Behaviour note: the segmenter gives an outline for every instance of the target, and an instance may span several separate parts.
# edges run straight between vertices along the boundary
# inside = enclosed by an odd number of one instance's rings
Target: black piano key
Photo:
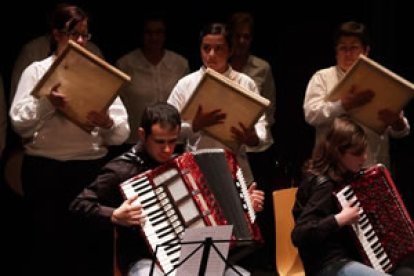
[[[360,201],[356,200],[352,201],[354,202],[351,202],[350,206],[353,207],[357,206],[358,208],[360,205]]]
[[[364,223],[365,221],[369,221],[368,217],[363,213],[364,214],[361,214],[359,219],[358,222],[359,223]]]
[[[154,226],[154,227],[163,222],[167,220],[167,217],[163,215],[164,216],[157,216],[157,218],[149,219],[151,222],[152,226]]]
[[[139,196],[143,196],[145,194],[149,192],[152,192],[153,190],[151,186],[147,186],[149,187],[144,187],[143,189],[135,190]]]
[[[351,189],[348,190],[344,192],[344,197],[348,199],[355,195],[354,191]]]
[[[175,232],[173,231],[170,230],[172,229],[164,229],[163,231],[162,231],[157,232],[156,230],[156,234],[159,239],[166,238],[164,239],[168,238],[168,236],[167,238],[168,234],[175,236]]]
[[[381,248],[381,250],[377,253],[375,255],[378,259],[382,256],[383,256],[385,252],[383,248]]]
[[[170,249],[177,247],[175,246],[179,246],[181,245],[176,243],[173,243],[169,244],[165,246],[164,245],[164,250],[172,250]],[[179,240],[176,240],[176,242],[179,242]]]
[[[152,216],[157,214],[158,213],[162,212],[164,211],[160,208],[158,209],[156,209],[147,214],[148,217],[152,217]]]
[[[178,248],[179,249],[181,249],[181,244],[179,242],[179,238],[178,240],[176,237],[173,237],[175,238],[168,240],[172,242],[164,247],[166,249],[164,249],[167,253],[173,251],[174,251]],[[165,243],[163,244],[168,244],[166,243]]]
[[[175,237],[175,232],[173,228],[170,228],[169,230],[163,233],[161,233],[158,235],[158,239],[159,237],[160,239],[168,235],[173,234],[174,234]]]
[[[344,196],[345,198],[348,202],[353,198],[354,198],[354,194],[349,194],[351,195],[346,195]]]
[[[364,230],[365,229],[370,225],[369,221],[366,221],[360,224],[360,228]]]
[[[371,227],[371,229],[365,232],[364,234],[367,238],[368,237],[373,234],[374,234],[374,231]]]
[[[157,197],[153,196],[151,197],[150,197],[142,201],[141,200],[141,205],[146,206],[154,205],[157,201],[156,202],[156,198]]]
[[[130,187],[134,187],[134,188],[143,186],[148,185],[150,185],[149,180],[147,178],[143,178],[143,179],[138,180],[130,185],[132,186]]]
[[[349,193],[353,193],[353,191],[351,187],[352,186],[347,186],[343,188],[343,194],[345,195],[349,195]]]
[[[167,252],[166,250],[167,255],[172,255],[180,251],[181,249],[181,247],[179,246],[175,248],[170,250],[170,251]]]
[[[375,249],[382,246],[380,242],[378,241],[375,242],[370,245],[372,249]]]
[[[381,266],[382,266],[384,271],[387,271],[392,268],[392,266],[391,262],[389,258],[386,258],[380,262]]]
[[[367,241],[370,242],[376,237],[375,233],[371,233],[373,234],[370,234],[370,236],[367,236]]]
[[[166,249],[170,248],[175,245],[178,245],[179,240],[177,236],[174,236],[169,239],[163,242],[162,244],[166,246],[163,247]]]
[[[364,220],[358,222],[358,223],[360,226],[361,227],[366,227],[366,225],[370,225],[370,223],[368,219],[364,219]]]
[[[159,229],[155,230],[155,231],[157,234],[161,233],[166,230],[172,227],[170,225],[166,225],[168,226],[165,226]]]
[[[149,217],[148,217],[151,222],[155,224],[157,222],[161,219],[162,220],[166,220],[167,218],[163,212],[160,212],[159,214]]]
[[[388,271],[393,266],[390,259],[388,257],[384,258],[384,259],[380,261],[380,264],[384,271]]]
[[[382,244],[378,241],[374,242],[372,245],[371,243],[371,247],[374,251],[375,250],[382,247]]]
[[[178,262],[179,258],[180,257],[176,257],[176,258],[170,260],[170,262],[174,264]]]
[[[376,254],[380,252],[382,248],[383,247],[378,246],[377,248],[373,249],[373,253]]]
[[[376,236],[374,232],[370,232],[369,234],[363,234],[366,236],[366,240],[369,242],[373,241],[374,240]]]

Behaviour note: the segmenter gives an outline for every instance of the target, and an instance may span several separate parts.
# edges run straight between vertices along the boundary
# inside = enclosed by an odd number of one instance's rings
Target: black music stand
[[[164,276],[170,274],[188,260],[197,252],[203,247],[203,252],[200,261],[200,266],[198,276],[205,276],[206,271],[208,263],[209,256],[211,248],[213,248],[220,258],[226,265],[226,266],[234,271],[238,275],[243,276],[231,263],[229,263],[227,259],[216,246],[216,243],[229,243],[234,240],[214,240],[210,237],[207,237],[203,240],[199,241],[195,241],[172,243],[166,243],[159,245],[157,245],[154,254],[154,258],[152,262],[150,273],[149,275],[153,276],[155,265],[156,259],[156,255],[159,247],[171,246],[179,244],[181,245],[190,244],[198,244],[198,246],[189,254],[175,267],[171,271],[165,272]],[[255,240],[243,240],[238,242],[252,242]]]

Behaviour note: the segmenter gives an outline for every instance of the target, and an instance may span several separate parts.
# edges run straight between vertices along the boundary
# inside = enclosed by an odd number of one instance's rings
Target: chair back
[[[279,276],[304,276],[305,274],[302,262],[297,249],[292,243],[291,239],[291,235],[294,225],[294,221],[292,213],[292,209],[294,204],[297,187],[287,188],[288,189],[277,190],[273,192],[273,204],[275,217],[276,239],[276,267]]]

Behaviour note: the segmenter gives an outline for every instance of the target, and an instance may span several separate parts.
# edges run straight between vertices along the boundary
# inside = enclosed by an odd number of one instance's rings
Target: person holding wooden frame
[[[349,21],[341,24],[334,35],[334,42],[336,57],[336,65],[320,70],[313,75],[308,84],[303,105],[305,120],[316,129],[316,145],[325,132],[330,122],[339,115],[346,114],[351,110],[365,105],[371,101],[375,95],[375,91],[369,90],[358,91],[358,87],[354,87],[337,101],[329,101],[328,96],[357,60],[361,54],[368,56],[370,49],[369,39],[366,26],[359,22]],[[378,118],[388,126],[383,134],[379,134],[363,125],[368,137],[368,145],[366,166],[381,163],[390,169],[389,142],[389,137],[400,138],[408,135],[410,131],[408,120],[404,117],[403,112],[397,113],[385,109],[378,112]]]
[[[99,229],[88,227],[86,223],[71,216],[68,209],[69,204],[82,189],[93,180],[106,161],[107,146],[123,143],[129,135],[129,129],[126,110],[118,96],[107,110],[89,112],[88,119],[93,131],[87,131],[69,119],[62,111],[67,102],[65,94],[59,90],[60,83],[52,87],[48,95],[37,98],[31,94],[34,88],[66,47],[70,39],[83,47],[90,38],[88,27],[88,15],[79,7],[67,4],[59,4],[54,11],[51,22],[52,55],[44,60],[32,63],[23,71],[10,111],[11,122],[15,131],[23,138],[25,150],[22,167],[22,181],[24,196],[27,201],[30,225],[28,233],[33,234],[33,244],[30,244],[30,258],[28,267],[31,273],[46,275],[109,275],[112,271],[112,229]],[[90,79],[89,82],[99,82],[99,79]]]
[[[167,101],[182,112],[188,102],[192,96],[203,77],[207,68],[214,70],[220,74],[229,81],[236,83],[252,93],[259,95],[257,87],[254,81],[249,77],[232,69],[228,62],[232,49],[232,37],[226,25],[221,23],[209,23],[203,29],[200,36],[200,54],[204,65],[198,70],[179,80],[170,95]],[[206,109],[200,104],[194,117],[184,122],[182,126],[182,138],[185,139],[187,150],[191,150],[207,148],[227,148],[224,143],[206,134],[203,130],[208,127],[215,126],[225,123],[226,115],[220,108],[220,98],[215,98],[210,100],[216,103],[217,109]],[[263,114],[251,128],[241,124],[231,127],[234,140],[238,141],[241,145],[236,151],[238,161],[244,173],[247,183],[253,182],[253,177],[247,159],[246,151],[259,151],[263,148],[266,148],[271,141],[269,133],[267,129],[267,120]],[[247,109],[245,114],[241,113],[237,116],[250,116]],[[227,91],[223,89],[223,94]]]

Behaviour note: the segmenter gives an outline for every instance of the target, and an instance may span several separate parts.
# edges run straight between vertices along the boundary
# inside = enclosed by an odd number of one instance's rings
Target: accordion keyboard
[[[137,199],[134,203],[142,206],[146,219],[142,229],[153,252],[156,252],[157,259],[164,272],[174,271],[171,275],[175,274],[174,268],[178,265],[181,247],[179,243],[186,228],[197,227],[201,227],[206,225],[191,196],[196,196],[189,192],[176,169],[170,169],[153,178],[152,182],[145,176],[138,178],[133,178],[128,181],[123,183],[121,187],[126,199],[138,195]],[[201,197],[198,201],[204,201]]]
[[[346,186],[339,192],[336,195],[342,207],[351,205],[360,207],[360,217],[357,223],[353,224],[352,227],[357,237],[360,242],[362,247],[368,258],[371,263],[372,267],[379,271],[388,271],[392,267],[391,262],[380,241],[368,217],[365,213],[360,203],[350,185]]]
[[[142,228],[150,244],[154,251],[157,250],[157,255],[159,263],[167,272],[174,268],[174,264],[178,262],[180,250],[179,246],[171,247],[172,248],[162,247],[156,248],[157,245],[165,243],[175,243],[179,241],[178,234],[184,230],[177,220],[175,214],[171,211],[172,207],[171,204],[167,203],[162,208],[162,203],[157,200],[157,196],[164,199],[165,195],[162,190],[155,191],[151,188],[148,180],[144,178],[129,182],[130,186],[126,185],[122,188],[127,198],[133,197],[138,193],[138,199],[134,202],[137,204],[141,204],[147,217],[146,216],[146,221]],[[176,222],[175,227],[168,222],[170,219]],[[167,212],[162,211],[167,209]]]

